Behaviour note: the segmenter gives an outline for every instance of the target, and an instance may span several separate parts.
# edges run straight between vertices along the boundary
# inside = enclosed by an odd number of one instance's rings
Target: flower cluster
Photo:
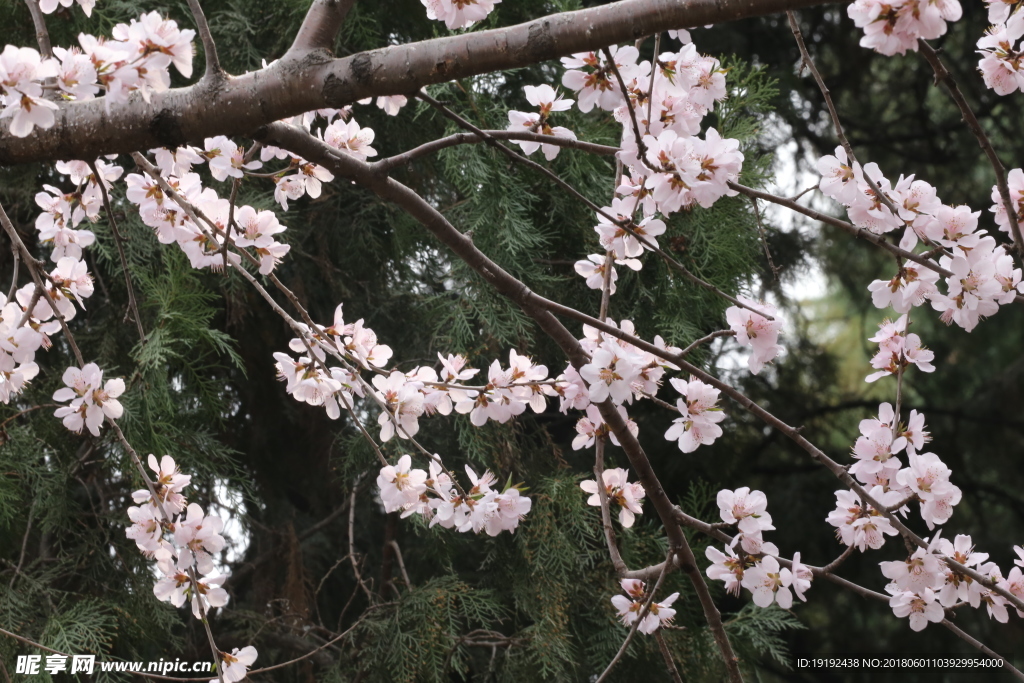
[[[623,591],[626,595],[615,595],[610,599],[618,614],[619,618],[624,625],[631,627],[638,620],[649,597],[646,585],[643,581],[636,579],[622,579],[620,584]],[[665,597],[661,602],[651,602],[647,612],[637,627],[637,631],[647,635],[654,633],[661,625],[671,623],[677,611],[671,607],[679,596],[678,592]]]
[[[51,247],[50,258],[57,265],[48,273],[42,290],[30,283],[16,290],[10,301],[0,293],[0,401],[7,403],[40,371],[34,360],[37,349],[51,347],[50,337],[62,328],[59,318],[71,321],[77,314],[76,302],[84,308],[84,301],[94,293],[93,280],[83,259],[83,249],[95,243],[95,234],[79,226],[84,219],[97,220],[102,203],[102,187],[108,191],[124,171],[121,167],[96,159],[97,178],[85,161],[56,162],[57,173],[68,177],[77,189],[66,193],[52,185],[44,185],[45,190],[36,194],[35,201],[43,211],[35,221],[40,243]],[[119,418],[121,408],[117,400],[104,406],[103,399],[97,403],[91,393],[87,397],[84,393],[76,396],[66,395],[61,401],[72,400],[72,405],[58,409],[58,415],[71,430],[78,432],[85,426],[96,435],[104,414]],[[102,373],[94,364],[89,364],[91,380],[97,380],[93,390],[104,392],[99,383]],[[122,380],[112,380],[110,398],[116,398],[124,389]],[[70,389],[57,391],[63,396]],[[92,378],[92,368],[99,374]],[[75,388],[85,390],[80,382]],[[65,372],[65,382],[71,386]]]
[[[62,403],[70,401],[69,405],[58,408],[54,414],[70,430],[79,434],[85,425],[94,436],[99,436],[99,428],[105,418],[116,419],[123,415],[123,407],[117,399],[125,390],[124,379],[117,378],[103,381],[103,371],[94,363],[88,363],[82,368],[70,367],[65,370],[62,379],[66,386],[53,393],[53,400]]]
[[[734,595],[739,595],[741,587],[750,591],[755,605],[768,608],[773,602],[785,609],[792,607],[794,594],[802,601],[807,601],[803,594],[810,586],[813,576],[810,570],[800,562],[800,554],[796,553],[786,568],[780,562],[778,549],[773,543],[764,541],[762,535],[763,531],[774,529],[770,514],[766,512],[767,498],[762,492],[742,487],[733,491],[724,489],[717,494],[717,501],[722,521],[730,525],[736,525],[740,533],[735,536],[731,544],[720,551],[711,545],[704,551],[711,564],[706,571],[710,579],[723,581],[727,591]]]
[[[591,358],[591,362],[580,368],[579,375],[588,383],[589,401],[598,403],[609,399],[617,405],[631,403],[635,399],[656,394],[666,369],[678,370],[676,366],[623,340],[600,331],[588,325],[583,325],[584,338],[578,341]],[[635,333],[633,322],[624,319],[619,326],[609,318],[605,322],[631,335]],[[679,353],[680,349],[667,346],[659,335],[655,340],[655,345],[670,353]]]
[[[895,321],[885,320],[879,325],[879,332],[868,340],[879,344],[879,350],[871,360],[871,364],[877,371],[866,377],[867,382],[872,383],[885,376],[897,374],[912,364],[923,372],[930,373],[935,369],[931,362],[934,358],[934,353],[923,347],[919,336],[913,333],[907,333],[908,315],[904,314]]]
[[[222,269],[226,261],[236,265],[240,263],[239,254],[226,250],[228,242],[238,249],[250,248],[253,258],[259,261],[259,272],[264,275],[272,272],[291,248],[275,238],[286,229],[272,211],[258,210],[246,205],[232,208],[230,201],[219,196],[213,188],[203,186],[200,176],[191,170],[193,165],[208,161],[211,174],[215,179],[241,178],[245,170],[259,167],[259,161],[246,162],[243,150],[226,137],[207,138],[203,150],[187,147],[171,150],[161,149],[152,151],[166,183],[193,211],[197,223],[185,208],[164,192],[157,180],[138,174],[129,174],[126,178],[128,200],[137,206],[143,222],[154,230],[158,240],[164,244],[176,243],[187,256],[193,268]]]
[[[561,98],[551,86],[545,84],[538,86],[525,86],[524,90],[527,101],[539,109],[539,113],[509,110],[508,115],[510,124],[508,130],[518,132],[528,132],[575,140],[577,136],[570,130],[560,126],[551,126],[549,119],[551,112],[565,111],[571,108],[573,100]],[[560,149],[557,145],[544,144],[533,141],[514,141],[528,156],[538,149],[541,149],[546,159],[550,161],[556,157]]]
[[[60,323],[53,318],[53,312],[44,298],[34,298],[35,286],[30,283],[15,292],[15,296],[10,301],[0,292],[0,401],[6,404],[26,386],[40,371],[34,360],[35,352],[42,346],[47,348],[50,344],[49,336],[60,330]]]
[[[430,526],[438,525],[462,532],[484,532],[495,537],[505,530],[513,533],[532,506],[532,499],[523,495],[517,486],[507,485],[500,492],[493,489],[496,479],[489,470],[479,476],[467,464],[465,469],[473,488],[465,492],[443,468],[439,457],[435,455],[429,464],[428,471],[412,468],[412,458],[404,454],[395,465],[387,465],[380,470],[377,480],[380,496],[386,512],[401,512],[402,518],[418,513],[429,520]]]
[[[982,55],[978,65],[986,86],[1000,95],[1007,95],[1019,89],[1024,89],[1024,65],[1021,60],[1022,48],[1019,42],[1024,33],[1024,12],[1019,11],[1019,6],[1011,8],[1011,4],[1000,0],[989,0],[989,20],[993,23],[983,37],[977,41],[978,52]]]
[[[929,622],[938,623],[945,618],[944,609],[966,604],[977,609],[984,604],[990,618],[1006,623],[1009,617],[1007,599],[947,562],[951,560],[992,580],[998,586],[1018,596],[1024,594],[1024,584],[1019,567],[1015,567],[1005,579],[995,562],[988,562],[988,553],[975,552],[971,536],[957,535],[953,542],[937,537],[924,548],[918,548],[906,561],[880,562],[881,573],[890,580],[885,590],[892,596],[889,604],[898,618],[908,617],[910,627],[915,631],[922,631]],[[1024,566],[1019,559],[1016,564]]]
[[[191,76],[194,30],[179,30],[175,22],[151,11],[128,24],[117,24],[113,29],[111,40],[79,34],[79,47],[53,49],[54,58],[44,59],[33,49],[7,45],[0,57],[0,118],[11,117],[10,133],[17,137],[25,137],[37,126],[46,130],[54,124],[57,105],[43,96],[43,81],[53,77],[63,99],[79,101],[92,99],[103,89],[107,104],[126,101],[130,93],[138,91],[148,100],[151,94],[165,91],[171,86],[169,69],[172,64],[185,77]],[[93,2],[86,0],[82,6],[90,10]],[[50,0],[44,4],[56,8],[56,1]],[[71,0],[61,0],[67,7]]]
[[[911,410],[907,423],[899,422],[890,403],[882,403],[877,418],[864,419],[860,424],[861,435],[854,445],[853,456],[857,461],[848,471],[866,486],[872,487],[869,494],[884,506],[919,501],[921,515],[929,528],[947,522],[961,498],[961,490],[950,482],[951,470],[933,453],[919,452],[931,438],[925,427],[925,417],[915,410]],[[863,506],[854,493],[838,491],[839,505],[829,518],[830,523],[839,528],[843,542],[849,545],[880,547],[884,539],[874,534],[870,541],[852,543],[850,538],[863,539],[854,532],[861,525],[878,523],[883,533],[895,533],[888,521],[883,519],[861,520],[878,516],[876,511],[859,509]],[[910,466],[904,468],[898,456],[905,448]]]
[[[953,207],[942,204],[933,186],[912,176],[900,178],[894,188],[873,162],[862,167],[856,162],[850,162],[843,148],[838,146],[834,155],[823,156],[817,163],[822,177],[819,187],[823,193],[846,206],[852,224],[878,234],[884,234],[905,227],[900,243],[901,249],[912,250],[921,242],[942,252],[938,265],[952,273],[945,280],[946,294],[938,290],[938,270],[916,263],[902,264],[892,280],[876,280],[869,285],[874,304],[880,308],[891,306],[900,314],[929,301],[944,323],[955,323],[970,332],[983,317],[990,316],[1024,290],[1021,273],[1004,247],[977,224],[981,212],[973,212],[966,206]],[[1009,231],[1009,223],[998,192],[994,190],[994,212],[1004,229]],[[1019,174],[1011,174],[1020,197],[1024,180]],[[866,177],[878,187],[880,195],[873,190]]]
[[[860,42],[861,46],[873,49],[884,55],[904,54],[907,50],[916,51],[918,40],[928,40],[938,38],[946,33],[948,22],[959,20],[963,12],[958,0],[857,0],[848,7],[848,14],[858,27],[866,30]]]
[[[884,544],[886,535],[894,536],[898,533],[889,520],[882,512],[866,504],[855,492],[843,489],[835,492],[838,507],[827,516],[826,521],[837,529],[837,536],[842,543],[848,546],[855,546],[863,553],[867,547],[878,549]],[[892,491],[886,493],[881,485],[875,485],[867,493],[882,505],[895,504],[901,500],[899,493]]]
[[[81,161],[57,162],[56,168],[59,173],[68,177],[75,186],[73,191],[65,192],[51,185],[43,185],[45,191],[36,194],[35,202],[44,211],[36,217],[35,225],[39,233],[39,242],[53,247],[49,258],[58,263],[62,258],[70,257],[77,261],[82,257],[83,249],[95,243],[95,235],[89,230],[79,227],[83,220],[96,221],[102,208],[102,191],[110,192],[114,182],[120,178],[123,172],[123,167],[97,160],[95,164],[100,177],[96,178],[88,164]]]
[[[222,535],[223,522],[219,517],[205,514],[201,506],[194,503],[189,504],[182,491],[191,483],[191,475],[181,473],[172,457],[166,454],[159,460],[151,453],[147,461],[154,474],[152,487],[136,491],[131,495],[136,505],[128,508],[127,513],[132,524],[126,528],[126,536],[135,542],[141,553],[155,562],[162,577],[155,582],[152,592],[159,599],[180,608],[188,601],[196,619],[201,619],[214,607],[223,607],[230,596],[222,586],[227,575],[212,575],[215,570],[214,558],[227,545]],[[224,665],[222,672],[225,681],[238,681],[243,679],[249,666],[256,660],[256,649],[250,646],[230,653],[218,653]]]
[[[754,374],[758,374],[765,364],[775,358],[783,348],[777,343],[782,324],[777,315],[776,306],[762,302],[756,302],[744,296],[738,299],[750,307],[767,313],[772,319],[746,308],[735,306],[729,307],[726,312],[726,319],[740,345],[752,349],[748,361],[748,368]]]
[[[610,46],[611,62],[602,51],[576,54],[563,58],[563,86],[577,93],[579,110],[586,113],[596,107],[611,112],[622,127],[622,148],[618,154],[625,171],[611,205],[601,209],[595,229],[606,252],[612,253],[614,262],[638,271],[643,250],[658,246],[656,238],[667,230],[664,222],[656,214],[664,216],[698,205],[708,208],[721,196],[736,194],[726,184],[738,176],[743,159],[736,140],[725,140],[712,128],[700,139],[701,121],[726,94],[724,71],[716,59],[699,55],[693,43],[684,45],[678,53],[662,52],[653,65],[647,61],[638,62],[639,52],[634,46]],[[547,90],[527,92],[541,109],[541,115],[509,112],[515,123],[536,128],[546,124],[546,111],[566,109],[567,100],[556,100],[550,86],[539,86]],[[576,270],[594,290],[602,288],[608,263],[604,254],[594,254],[576,263]],[[572,133],[553,128],[551,134],[567,137]],[[612,266],[609,276],[613,284],[618,276]],[[557,148],[550,146],[549,159],[557,153]],[[639,129],[640,141],[633,124],[634,118]]]
[[[623,468],[604,469],[602,476],[606,497],[610,505],[613,503],[619,506],[619,521],[624,528],[629,528],[633,525],[636,515],[642,514],[643,499],[646,494],[645,490],[639,482],[629,483],[629,472]],[[591,494],[587,501],[588,505],[597,507],[601,505],[597,480],[585,480],[580,483],[580,488],[584,491]]]

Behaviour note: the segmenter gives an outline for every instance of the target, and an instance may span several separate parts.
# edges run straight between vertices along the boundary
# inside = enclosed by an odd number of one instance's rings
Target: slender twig
[[[205,55],[205,74],[204,79],[221,77],[225,75],[220,64],[216,46],[204,13],[200,4],[199,0],[188,0],[188,4],[195,21],[203,46]]]
[[[661,629],[658,629],[654,634],[668,671],[674,683],[683,683],[682,679],[674,661],[673,657]]]
[[[358,485],[363,475],[361,473],[355,481],[350,495],[348,521],[348,557],[351,563],[356,580],[366,595],[368,601],[373,604],[373,596],[363,579],[358,566],[358,561],[355,554],[354,537],[355,515],[355,501],[358,490]]]
[[[651,167],[647,158],[647,149],[640,131],[634,108],[631,101],[629,92],[619,70],[609,49],[606,46],[602,51],[607,61],[607,66],[613,73],[618,83],[625,102],[627,107],[638,150],[638,157],[642,163],[653,171],[658,171]],[[652,66],[652,82],[654,72],[657,68],[656,59]]]
[[[18,562],[14,568],[14,574],[11,579],[8,590],[12,591],[17,579],[21,574],[21,569],[25,560],[28,541],[32,527],[38,498],[33,498],[28,514],[25,532],[23,538]]]
[[[40,49],[40,53],[43,59],[49,59],[53,57],[52,49],[47,27],[45,22],[45,18],[40,8],[38,0],[24,0],[32,17],[37,40]]]
[[[376,171],[385,173],[425,156],[446,148],[464,144],[485,143],[485,139],[473,133],[459,133],[434,140],[397,155],[380,160],[371,164]],[[538,133],[501,130],[483,130],[487,136],[496,140],[507,140],[530,141],[578,150],[599,155],[612,155],[619,151],[617,147],[603,145],[572,139]]]
[[[808,193],[818,189],[819,185],[815,184],[803,190],[794,196],[787,198],[792,201],[796,201]]]
[[[961,112],[963,120],[974,135],[989,161],[996,176],[996,184],[1010,224],[1014,245],[1019,257],[1024,259],[1024,243],[1017,215],[1017,209],[1012,200],[1007,182],[1005,169],[989,138],[984,131],[976,116],[960,90],[957,83],[935,50],[925,40],[921,39],[917,42],[922,56],[927,60],[934,72],[936,85],[942,83]]]
[[[756,220],[756,224],[761,240],[769,267],[775,279],[778,280],[779,273],[779,269],[775,264],[771,255],[765,230],[762,222],[757,199],[755,198],[750,198],[754,214]]]
[[[352,633],[372,611],[394,604],[395,603],[380,603],[371,606],[362,614],[360,618],[345,631],[311,651],[291,660],[278,664],[248,671],[246,676],[251,676],[266,673],[270,671],[281,669],[304,660],[333,645]]]
[[[827,574],[832,573],[842,565],[852,554],[852,553],[856,546],[850,545],[834,560],[822,567],[822,572]]]
[[[100,188],[102,199],[118,252],[125,280],[129,301],[129,313],[134,318],[141,344],[146,344],[146,336],[142,324],[131,278],[129,266],[123,246],[123,242],[110,203],[104,180],[101,176],[95,161],[90,161],[89,166],[92,171],[94,181]]]
[[[486,143],[505,154],[510,158],[542,173],[598,214],[630,234],[647,248],[657,254],[672,267],[693,283],[727,300],[733,304],[749,310],[773,321],[773,317],[727,294],[714,285],[703,280],[691,272],[681,263],[662,250],[645,236],[635,231],[631,219],[623,221],[612,215],[587,198],[556,174],[543,166],[509,149],[463,118],[435,99],[420,91],[416,96],[439,110],[446,117],[479,136]]]
[[[917,499],[917,493],[913,493],[896,503],[885,508],[884,509],[885,512],[893,512],[898,510],[912,502]]]
[[[790,27],[798,45],[802,59],[802,64],[809,69],[822,94],[831,117],[836,135],[848,156],[851,166],[857,161],[853,148],[843,130],[838,113],[832,100],[830,92],[815,65],[807,49],[794,12],[790,10],[787,14]],[[903,222],[896,207],[875,181],[868,176],[862,165],[861,174],[864,180],[879,201],[887,207],[896,219]]]
[[[654,586],[650,591],[648,597],[633,623],[625,639],[616,654],[603,672],[595,681],[595,683],[603,683],[624,654],[640,625],[649,612],[655,596],[663,582],[669,562],[669,558],[667,558]]]
[[[731,336],[735,336],[736,332],[733,330],[718,330],[696,340],[682,350],[679,354],[680,357],[685,357],[702,344],[709,342],[716,338]]]
[[[625,222],[615,222],[619,227],[633,236],[644,246],[659,256],[671,267],[677,271],[694,284],[705,289],[735,305],[760,315],[770,321],[774,320],[773,316],[728,294],[712,284],[695,275],[681,263],[663,250],[645,236],[637,232],[632,225]]]
[[[962,639],[972,645],[980,651],[990,656],[1003,662],[1004,668],[1008,668],[1015,677],[1020,680],[1024,680],[1024,673],[1013,666],[1003,657],[982,643],[963,631],[947,619],[943,619],[942,623],[945,627]]]
[[[793,211],[841,229],[857,238],[864,239],[894,254],[928,268],[945,277],[950,277],[952,273],[929,259],[923,254],[915,254],[890,243],[881,236],[842,220],[803,206],[792,199],[782,197],[758,190],[732,182],[727,182],[730,188],[749,197],[764,200],[788,208]]]
[[[602,435],[597,438],[595,446],[595,464],[593,470],[597,486],[603,530],[607,545],[610,558],[617,575],[622,577],[629,569],[622,558],[617,545],[615,533],[610,514],[610,503],[603,476],[604,472],[604,454],[606,438]]]
[[[917,254],[903,249],[889,242],[881,236],[842,220],[803,206],[791,200],[747,187],[731,181],[727,183],[730,188],[748,196],[765,200],[787,208],[816,220],[841,229],[857,238],[865,240],[895,255],[916,263],[933,271],[944,277],[952,277],[952,272],[927,258],[933,253]],[[1013,300],[1018,303],[1024,303],[1024,295],[1016,294]]]
[[[14,300],[14,297],[17,290],[20,261],[20,253],[12,242],[11,250],[13,261],[13,268],[11,285],[7,295],[7,302]]]
[[[8,423],[27,413],[32,412],[36,410],[48,408],[60,407],[61,404],[49,403],[32,406],[20,411],[0,422],[0,432],[4,429]]]
[[[413,586],[408,575],[401,549],[396,540],[392,539],[389,544],[394,551],[404,583],[405,583],[408,589],[412,590]]]

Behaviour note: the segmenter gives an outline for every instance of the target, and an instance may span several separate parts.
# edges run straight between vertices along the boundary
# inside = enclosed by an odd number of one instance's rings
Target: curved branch
[[[198,0],[187,0],[190,10],[193,15],[200,38],[203,45],[205,58],[205,75],[203,79],[223,77],[225,74],[220,64],[216,46],[203,10]]]
[[[409,163],[416,159],[450,147],[464,144],[485,143],[486,139],[474,133],[459,133],[434,140],[402,153],[370,164],[378,172],[386,172]],[[537,133],[502,130],[483,130],[487,137],[499,140],[514,140],[531,141],[566,148],[570,148],[600,155],[613,155],[618,151],[616,147]]]
[[[625,0],[589,9],[556,14],[514,26],[382,48],[335,60],[315,50],[282,59],[267,68],[224,81],[214,90],[202,83],[153,95],[149,104],[136,94],[128,102],[109,106],[103,99],[61,105],[54,126],[19,139],[6,134],[10,123],[0,122],[0,165],[64,159],[89,159],[112,153],[124,153],[157,147],[174,147],[211,136],[247,134],[264,125],[314,109],[343,106],[363,98],[415,92],[427,85],[528,65],[685,26],[700,26],[836,2],[830,0],[693,0]]]
[[[38,0],[25,0],[27,6],[31,15],[41,56],[45,59],[53,58],[52,49],[47,27],[45,22],[45,18],[40,8]]]
[[[303,21],[293,43],[288,52],[292,54],[298,54],[318,49],[331,51],[334,43],[348,13],[354,4],[356,0],[314,0]]]
[[[990,141],[952,76],[935,50],[925,40],[918,40],[920,51],[934,71],[936,86],[940,83],[945,87],[961,112],[963,120],[974,135],[989,161],[995,173],[998,190],[1006,211],[1015,247],[1019,257],[1024,258],[1024,243],[1017,217],[1017,211],[1012,201],[1007,182],[1005,169]]]

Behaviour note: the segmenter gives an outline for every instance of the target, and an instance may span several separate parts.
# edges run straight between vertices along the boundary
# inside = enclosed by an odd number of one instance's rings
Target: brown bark
[[[109,114],[103,99],[62,105],[53,128],[35,131],[27,138],[16,138],[8,134],[8,122],[0,123],[0,166],[63,159],[92,159],[99,156],[202,141],[206,136],[247,134],[268,123],[318,108],[343,106],[364,97],[412,93],[430,84],[523,66],[646,36],[660,31],[717,23],[829,3],[837,0],[625,0],[595,8],[552,15],[519,25],[372,50],[341,59],[331,59],[326,50],[302,50],[301,46],[317,44],[316,35],[327,35],[309,26],[300,33],[299,47],[271,66],[239,77],[204,81],[153,96],[149,104],[136,94],[126,103],[111,105]],[[324,11],[327,19],[338,14]],[[313,10],[328,3],[316,3]]]

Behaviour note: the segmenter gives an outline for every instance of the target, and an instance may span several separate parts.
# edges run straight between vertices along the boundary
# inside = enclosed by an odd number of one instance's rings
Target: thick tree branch
[[[316,50],[282,59],[267,68],[224,81],[215,89],[203,83],[154,95],[149,104],[136,94],[126,103],[108,106],[104,99],[63,104],[53,127],[22,138],[7,135],[8,122],[0,123],[0,165],[64,159],[91,159],[101,155],[183,144],[212,136],[248,134],[263,125],[314,109],[342,106],[366,97],[415,92],[427,85],[523,66],[646,36],[665,30],[716,23],[830,3],[836,0],[625,0],[589,9],[557,14],[507,28],[466,33],[405,45],[391,46],[332,61]]]

